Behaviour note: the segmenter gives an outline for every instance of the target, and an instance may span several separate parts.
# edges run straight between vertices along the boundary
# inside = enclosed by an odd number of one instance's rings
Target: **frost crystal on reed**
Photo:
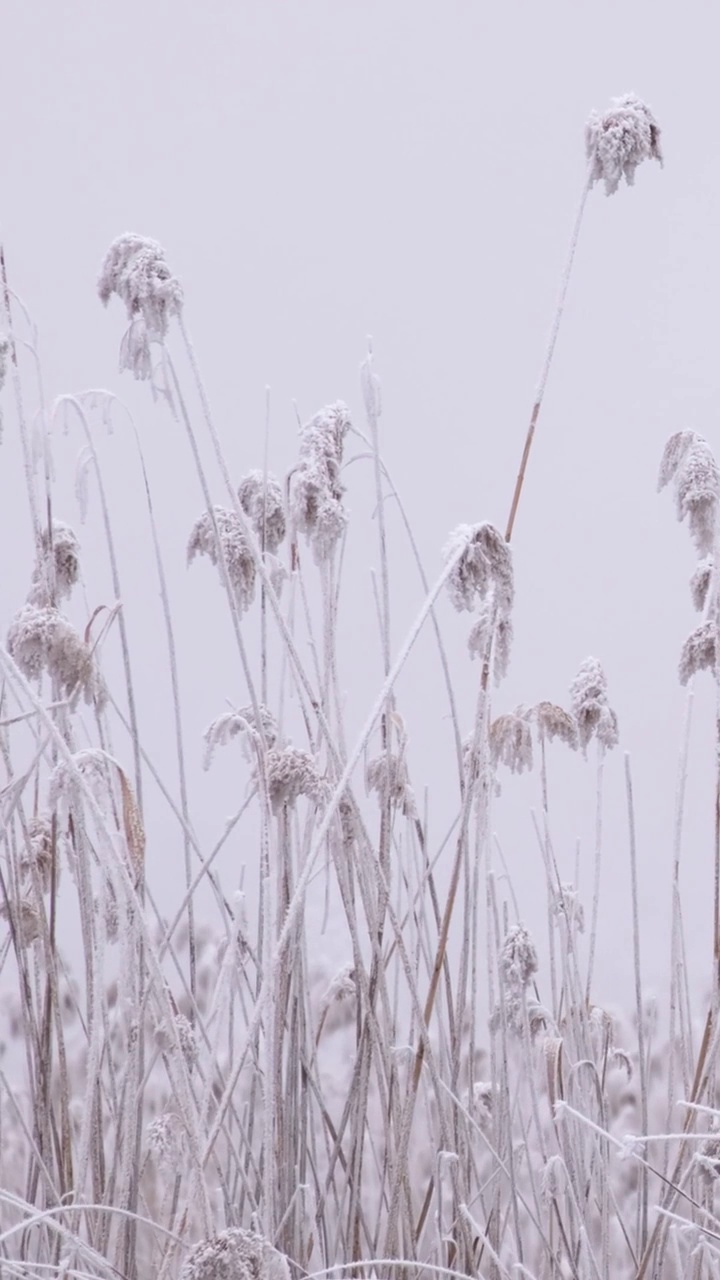
[[[712,452],[706,440],[693,430],[683,430],[670,437],[665,447],[661,463],[658,485],[659,492],[673,480],[675,489],[677,519],[682,522],[687,516],[691,534],[700,555],[705,556],[713,550],[720,490],[720,472]]]
[[[618,729],[617,718],[608,701],[607,690],[607,681],[603,670],[597,659],[589,657],[582,664],[570,688],[572,707],[578,729],[579,742],[584,751],[594,735],[605,749],[613,748],[618,742]]]
[[[248,517],[260,544],[264,543],[266,549],[270,554],[275,555],[286,534],[286,522],[282,489],[276,478],[268,473],[266,482],[262,472],[254,469],[241,480],[238,491],[238,497],[243,510]]]
[[[604,180],[606,195],[614,194],[624,176],[628,185],[633,185],[636,168],[646,159],[656,159],[662,166],[662,155],[660,147],[660,129],[649,107],[632,92],[613,99],[611,108],[601,115],[593,111],[587,121],[585,134],[586,152],[592,167],[591,172],[592,182]]]
[[[682,648],[679,666],[679,677],[681,685],[686,685],[693,675],[701,670],[708,669],[715,673],[717,661],[717,641],[718,635],[716,623],[712,620],[708,620],[695,629],[686,640]]]
[[[314,760],[307,752],[293,747],[287,747],[282,750],[273,749],[267,752],[266,762],[269,797],[274,812],[278,813],[285,804],[292,805],[301,794],[320,803],[326,798],[327,790],[326,785],[320,776]]]
[[[267,1240],[253,1232],[240,1228],[229,1228],[210,1238],[200,1241],[186,1258],[179,1280],[291,1280],[286,1258],[273,1248]]]
[[[219,506],[213,506],[214,520],[208,511],[198,519],[192,529],[187,551],[188,565],[198,554],[208,556],[214,565],[219,565],[221,560],[216,529],[220,539],[230,582],[234,587],[241,610],[246,610],[252,602],[254,595],[256,571],[255,561],[237,515],[233,512]]]
[[[489,736],[491,757],[494,766],[501,762],[514,773],[520,774],[525,770],[532,771],[533,761],[533,743],[528,710],[519,706],[514,712],[500,716],[491,724]]]
[[[8,631],[7,646],[11,655],[27,679],[38,679],[44,669],[57,681],[62,694],[68,696],[79,686],[88,704],[97,698],[102,704],[105,698],[104,684],[95,666],[90,648],[62,614],[51,608],[40,608],[28,603],[16,615]]]
[[[295,527],[306,535],[311,545],[316,562],[320,563],[330,557],[345,528],[347,519],[342,502],[344,491],[340,478],[344,439],[350,427],[349,411],[343,402],[338,401],[322,410],[301,431],[300,460],[291,477],[290,498],[290,513]]]

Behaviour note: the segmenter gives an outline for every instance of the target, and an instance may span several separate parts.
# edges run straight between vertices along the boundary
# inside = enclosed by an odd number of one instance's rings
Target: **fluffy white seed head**
[[[527,990],[538,968],[538,959],[536,949],[528,931],[521,922],[508,929],[499,954],[499,968],[502,981],[502,1007],[496,1007],[491,1018],[491,1029],[498,1030],[504,1022],[509,1032],[516,1035],[522,1034],[527,1007]]]
[[[691,535],[701,556],[706,556],[713,550],[720,496],[720,471],[707,441],[696,432],[686,429],[671,436],[666,445],[661,462],[658,485],[660,491],[672,481],[674,485],[677,517],[680,522],[687,518]]]
[[[212,1237],[200,1241],[192,1250],[185,1261],[180,1276],[180,1280],[290,1280],[290,1273],[285,1256],[277,1252],[267,1240],[253,1232],[242,1228],[229,1228]]]
[[[88,704],[96,700],[102,705],[106,697],[105,686],[95,664],[90,648],[63,615],[53,608],[39,608],[32,604],[26,604],[15,617],[8,631],[7,644],[9,652],[27,679],[38,679],[44,671],[58,682],[60,692],[66,697],[79,688]]]
[[[263,545],[263,534],[265,548],[270,554],[275,555],[286,534],[286,521],[283,494],[281,485],[273,475],[269,474],[265,477],[262,471],[252,470],[241,480],[238,491],[238,497],[243,510],[249,519],[259,543]]]
[[[236,711],[224,712],[209,725],[204,734],[205,748],[203,767],[207,770],[211,763],[216,748],[221,745],[226,745],[238,735],[247,740],[247,758],[252,758],[252,745],[261,746],[264,738],[265,746],[272,748],[276,744],[278,737],[278,727],[275,718],[264,704],[259,704],[258,711],[262,729],[262,734],[258,728],[253,706],[245,706]]]
[[[36,556],[28,602],[39,607],[47,607],[57,601],[69,596],[79,577],[79,542],[73,530],[67,525],[58,521],[52,521],[52,540],[46,529],[42,531],[36,551]]]
[[[533,747],[530,714],[526,708],[519,706],[514,712],[500,716],[491,723],[489,735],[491,759],[494,766],[502,764],[513,772],[520,774],[526,770],[531,771],[533,766]]]
[[[320,805],[327,797],[327,785],[321,777],[314,759],[305,751],[289,746],[281,750],[272,749],[267,752],[266,761],[267,781],[270,801],[274,813],[280,812],[284,805],[292,806],[302,794]]]
[[[660,146],[660,129],[649,107],[632,92],[612,100],[612,106],[601,115],[593,110],[587,122],[585,134],[586,152],[591,165],[592,181],[603,181],[608,196],[616,191],[623,176],[629,186],[634,183],[636,169],[645,159],[655,159],[662,165],[662,154]]]
[[[686,640],[682,648],[679,666],[679,676],[680,682],[684,687],[698,671],[709,670],[715,674],[717,667],[718,637],[718,628],[714,620],[707,620],[693,631]]]
[[[36,874],[43,892],[48,893],[51,884],[53,851],[52,828],[50,820],[43,816],[35,816],[27,822],[27,839],[20,856],[20,871],[22,879],[31,887]]]
[[[321,563],[331,557],[346,527],[347,519],[342,500],[344,491],[340,476],[345,436],[350,427],[349,411],[343,402],[338,401],[319,412],[301,431],[299,461],[291,476],[290,489],[290,514],[294,527],[308,538],[316,563]]]
[[[213,506],[214,519],[208,511],[198,519],[192,529],[187,550],[187,563],[191,563],[196,555],[206,555],[216,567],[222,562],[218,541],[219,536],[230,581],[235,591],[240,608],[244,611],[251,605],[254,596],[256,573],[255,560],[237,514],[219,506]]]
[[[531,711],[541,737],[548,741],[559,739],[572,749],[578,749],[578,728],[575,719],[564,709],[548,701],[541,701]]]
[[[446,562],[455,558],[455,563],[448,579],[448,592],[457,611],[470,610],[483,601],[490,587],[494,588],[495,603],[500,613],[509,613],[512,607],[514,592],[512,557],[509,545],[495,527],[487,522],[472,526],[461,525],[451,534],[444,552]]]
[[[581,665],[577,674],[570,687],[572,709],[577,725],[579,741],[584,752],[594,735],[605,749],[610,749],[618,743],[618,725],[617,718],[608,701],[606,676],[601,665],[597,659],[589,657]]]
[[[404,816],[413,818],[416,813],[415,801],[404,756],[392,753],[380,755],[369,762],[366,769],[366,791],[377,793],[381,804],[388,803],[393,806],[400,808]]]
[[[31,898],[23,897],[9,908],[7,903],[3,903],[0,907],[0,918],[8,921],[11,925],[16,947],[20,950],[24,950],[31,946],[42,934],[42,927],[40,909],[39,905]]]
[[[167,335],[169,318],[181,311],[183,300],[182,288],[179,282],[172,274],[167,264],[162,246],[155,240],[132,233],[127,233],[116,238],[109,247],[102,265],[97,284],[100,299],[105,306],[114,292],[126,305],[128,318],[131,323],[139,316],[143,318],[150,340],[161,340]]]

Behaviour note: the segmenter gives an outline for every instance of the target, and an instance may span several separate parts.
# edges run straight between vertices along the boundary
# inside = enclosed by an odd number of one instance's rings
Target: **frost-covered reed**
[[[707,952],[716,985],[700,1041],[686,984],[678,881],[675,876],[668,1039],[643,999],[632,774],[625,760],[632,893],[634,1010],[615,1018],[593,1002],[606,759],[623,741],[601,662],[588,656],[568,679],[567,703],[507,704],[504,683],[511,657],[515,587],[511,541],[586,201],[597,181],[612,195],[645,159],[661,159],[659,127],[648,107],[629,94],[589,121],[583,197],[504,535],[482,512],[460,513],[433,582],[418,559],[418,614],[403,642],[394,635],[386,492],[399,496],[381,455],[381,387],[370,350],[360,375],[368,437],[342,401],[331,401],[300,428],[295,464],[279,479],[265,466],[231,476],[190,337],[183,289],[156,241],[128,234],[113,242],[99,275],[100,300],[121,299],[128,319],[119,363],[154,392],[158,409],[183,428],[198,479],[198,504],[187,511],[188,548],[162,545],[143,459],[143,486],[162,610],[174,755],[154,760],[141,734],[133,673],[142,655],[129,642],[114,536],[94,434],[115,405],[110,393],[58,398],[49,420],[69,413],[84,430],[77,496],[84,515],[89,484],[98,483],[115,604],[97,604],[93,580],[82,581],[81,537],[56,517],[51,471],[35,476],[21,397],[14,416],[24,444],[34,543],[27,599],[16,601],[0,656],[3,825],[0,885],[6,1062],[0,1064],[0,1266],[11,1275],[160,1277],[164,1280],[298,1280],[315,1276],[522,1276],[548,1280],[720,1275],[716,1190],[720,1170],[718,929]],[[207,558],[218,574],[235,647],[227,682],[239,700],[208,708],[204,743],[186,735],[165,557]],[[660,487],[670,484],[699,556],[690,595],[702,617],[681,650],[680,682],[718,689],[717,465],[707,441],[687,429],[671,438],[661,464]],[[348,461],[370,462],[376,491],[380,689],[360,734],[346,720],[340,626],[350,514]],[[433,626],[459,765],[449,835],[431,835],[423,778],[418,775],[398,678],[424,625]],[[496,793],[526,772],[538,782],[537,839],[546,884],[547,958],[522,921],[522,887],[501,876],[492,819]],[[553,844],[548,776],[568,748],[595,774],[594,890],[581,893]],[[230,769],[227,809],[208,844],[187,784],[190,751],[209,769]],[[442,632],[453,611],[471,615],[467,642],[476,682],[475,706],[460,708]],[[26,377],[6,289],[0,364]],[[207,433],[222,481],[213,491],[198,442]],[[320,939],[329,920],[341,955],[322,956]],[[70,966],[61,939],[69,921],[80,961]],[[715,870],[716,920],[720,915],[720,823]],[[121,678],[106,653],[119,632]],[[170,909],[162,894],[171,875],[178,892]],[[211,635],[202,661],[215,661]],[[146,714],[158,717],[158,689]]]

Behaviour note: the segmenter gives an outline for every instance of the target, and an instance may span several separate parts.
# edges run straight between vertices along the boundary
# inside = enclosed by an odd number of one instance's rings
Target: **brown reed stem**
[[[533,406],[512,500],[505,537],[507,542],[511,540],[518,506],[523,487],[527,465],[543,400],[566,300],[570,277],[574,260],[587,198],[592,185],[592,169],[589,167],[586,178],[572,233],[566,261],[562,276],[558,301],[547,345],[537,392]]]

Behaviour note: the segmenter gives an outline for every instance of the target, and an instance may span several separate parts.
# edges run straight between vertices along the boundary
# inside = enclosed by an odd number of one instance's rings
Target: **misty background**
[[[491,521],[504,528],[585,168],[583,130],[589,111],[632,89],[650,105],[661,126],[665,168],[648,163],[610,199],[597,186],[589,198],[563,323],[513,538],[516,579],[515,642],[509,676],[494,696],[495,714],[546,698],[567,705],[569,682],[590,653],[604,665],[622,742],[607,760],[603,874],[595,998],[608,1006],[631,1004],[632,938],[623,752],[630,752],[635,790],[645,987],[660,993],[667,987],[674,803],[685,699],[676,677],[680,646],[695,622],[687,582],[696,558],[668,494],[656,496],[657,467],[668,435],[690,425],[717,446],[718,203],[716,53],[720,18],[704,5],[583,6],[328,0],[84,3],[3,5],[0,93],[3,123],[1,227],[10,280],[37,323],[45,396],[103,386],[123,397],[140,432],[162,536],[177,631],[193,818],[206,849],[244,795],[248,768],[230,747],[202,773],[202,731],[228,704],[247,701],[216,573],[207,564],[185,569],[187,535],[204,505],[185,441],[166,409],[116,367],[126,317],[117,301],[104,313],[94,287],[101,259],[114,236],[131,230],[159,239],[185,291],[185,310],[233,477],[263,465],[266,387],[270,387],[269,467],[283,477],[297,457],[297,423],[339,397],[365,429],[358,373],[370,334],[383,390],[382,447],[432,581],[448,534],[461,522]],[[173,725],[158,594],[134,438],[118,417],[113,436],[98,435],[113,516],[145,746],[174,786]],[[341,602],[341,673],[351,735],[359,730],[382,682],[381,652],[370,575],[379,566],[371,465],[359,460],[346,470],[350,523]],[[691,988],[701,1000],[711,975],[714,778],[713,684],[697,678],[682,871]],[[426,631],[397,689],[408,733],[411,776],[422,811],[428,789],[430,847],[437,847],[457,807],[451,732],[433,637]],[[545,932],[543,872],[530,812],[540,804],[538,779],[504,776],[493,819],[524,920],[539,936]],[[595,768],[552,748],[549,812],[563,878],[573,879],[576,855],[587,916],[591,903]],[[4,549],[0,625],[4,631],[27,591],[33,550],[10,392],[5,388],[0,535]],[[80,528],[73,481],[81,437],[55,435],[56,517],[74,525],[83,546],[87,612],[113,601],[97,500]],[[148,878],[170,912],[184,891],[180,832],[148,785]],[[397,510],[389,502],[393,652],[397,652],[424,596]],[[439,608],[465,733],[472,725],[479,672],[465,649],[471,616],[457,617],[444,597]],[[239,836],[228,848],[223,876],[252,878],[257,855],[251,838]],[[26,384],[31,414],[41,404],[28,358]],[[113,750],[130,767],[131,747],[119,728]],[[341,926],[321,943],[330,951],[342,945]]]

